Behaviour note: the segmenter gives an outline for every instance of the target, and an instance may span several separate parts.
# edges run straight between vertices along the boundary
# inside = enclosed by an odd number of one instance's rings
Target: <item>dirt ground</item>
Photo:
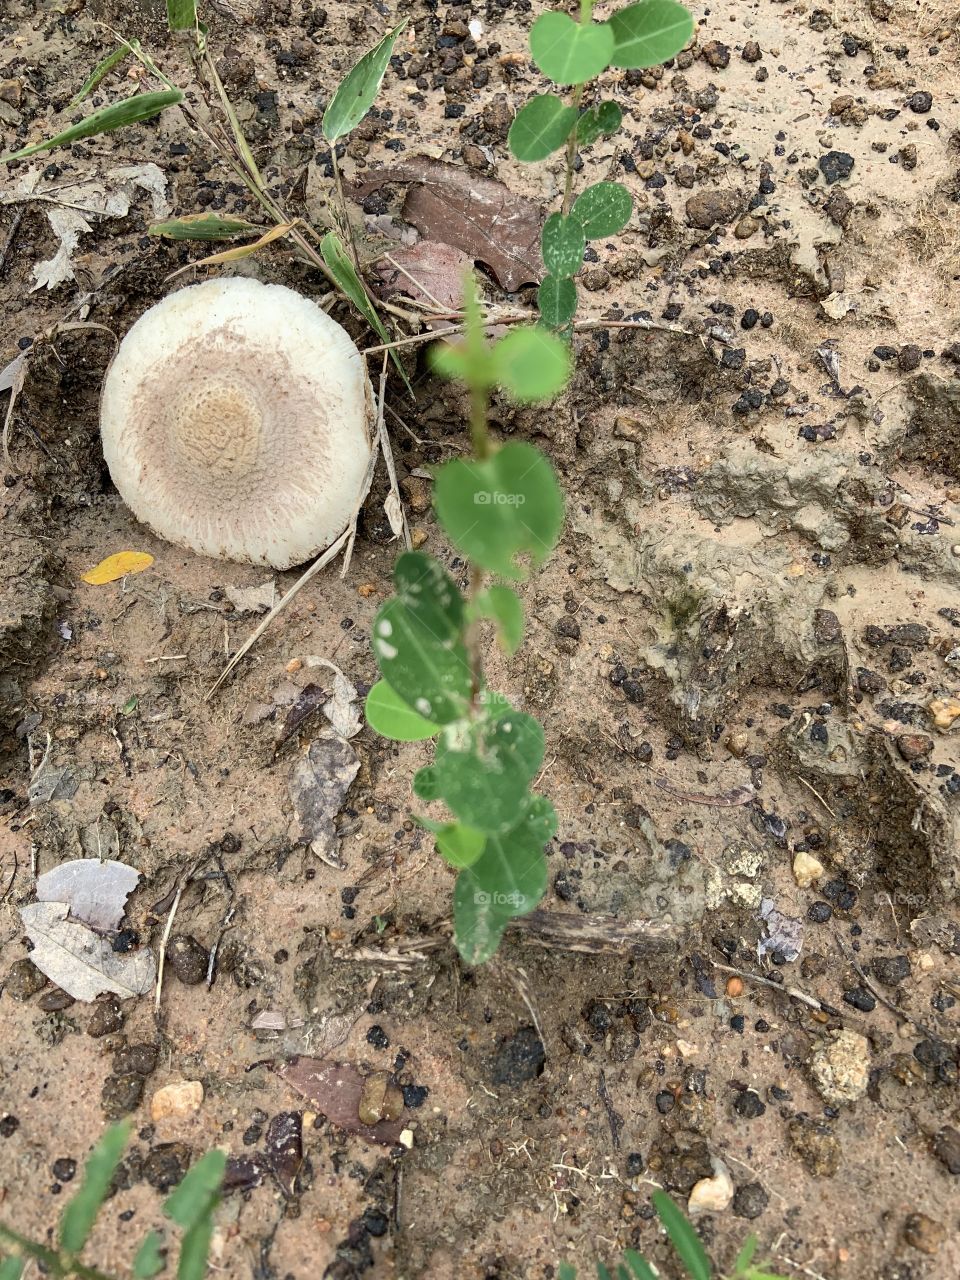
[[[409,819],[409,780],[425,753],[359,734],[360,771],[339,817],[342,870],[309,851],[293,811],[289,781],[318,724],[277,745],[290,707],[331,658],[362,691],[376,678],[368,637],[395,558],[378,474],[346,581],[328,569],[308,586],[211,701],[203,695],[256,620],[230,606],[227,589],[262,584],[264,570],[206,560],[160,542],[137,524],[110,486],[98,444],[97,400],[113,337],[168,290],[216,268],[165,280],[203,250],[145,236],[159,208],[252,212],[241,187],[178,113],[8,169],[0,182],[0,368],[26,352],[26,376],[10,422],[0,581],[0,1219],[46,1240],[80,1165],[110,1117],[131,1113],[135,1136],[88,1256],[121,1270],[192,1157],[218,1144],[235,1159],[212,1250],[216,1273],[234,1277],[551,1277],[564,1260],[588,1273],[632,1244],[673,1277],[677,1268],[648,1202],[655,1185],[706,1206],[695,1223],[721,1270],[753,1229],[777,1272],[817,1280],[945,1280],[960,1273],[958,1030],[960,931],[960,76],[956,6],[845,0],[828,7],[737,0],[695,11],[695,44],[661,72],[608,75],[627,133],[586,152],[580,181],[615,173],[637,204],[629,230],[598,249],[583,278],[584,315],[649,318],[654,328],[599,328],[577,339],[578,374],[567,396],[547,410],[496,409],[498,433],[533,438],[557,466],[569,502],[566,532],[550,564],[525,588],[528,636],[515,660],[492,659],[491,682],[544,721],[548,746],[543,786],[559,812],[545,912],[604,916],[608,933],[651,919],[660,934],[587,956],[510,935],[494,965],[464,970],[444,935],[453,878]],[[530,3],[360,5],[233,0],[208,6],[212,47],[268,182],[296,212],[323,222],[330,182],[318,119],[340,74],[398,15],[409,18],[375,114],[346,145],[345,178],[420,155],[465,165],[551,206],[559,169],[509,161],[504,138],[514,111],[542,85],[524,54]],[[158,1018],[151,999],[71,1003],[32,967],[18,909],[33,900],[35,874],[76,856],[118,856],[143,874],[128,904],[123,945],[159,950],[177,886],[178,963],[168,966]],[[0,19],[0,148],[6,152],[63,126],[67,102],[111,44],[102,22],[141,38],[186,85],[190,75],[151,1],[5,0]],[[426,548],[462,573],[433,520],[422,470],[464,444],[462,402],[412,347],[406,359],[417,402],[391,381],[391,432],[410,520]],[[397,1074],[411,1147],[376,1146],[329,1124],[263,1061],[321,1055]],[[61,245],[55,187],[91,181],[110,194],[129,165],[158,167]],[[232,268],[321,297],[324,279],[278,244]],[[357,205],[357,227],[372,255],[401,235],[402,184]],[[266,1170],[270,1120],[302,1111],[303,1162],[294,1180]],[[96,588],[79,577],[106,554],[129,548],[156,557],[148,572]],[[158,1088],[200,1080],[204,1102],[189,1118],[150,1119]],[[123,68],[94,95],[95,106],[132,89]],[[366,346],[372,339],[340,304],[333,311]]]

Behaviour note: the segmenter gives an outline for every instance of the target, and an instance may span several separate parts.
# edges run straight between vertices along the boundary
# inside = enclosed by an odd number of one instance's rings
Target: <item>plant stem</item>
[[[478,460],[483,461],[489,457],[491,452],[490,438],[487,423],[488,396],[486,387],[474,384],[470,389],[470,431],[473,450]]]
[[[574,167],[577,150],[577,131],[575,126],[570,135],[567,142],[565,159],[566,163],[565,185],[561,212],[563,216],[568,216],[571,203],[574,173]],[[584,25],[589,24],[592,18],[593,0],[580,0],[580,23]],[[571,100],[571,105],[579,112],[586,84],[580,84],[575,87]]]
[[[361,268],[360,256],[354,236],[353,227],[350,221],[336,149],[337,145],[335,141],[331,146],[330,150],[338,203],[338,210],[340,218],[347,235],[355,267],[359,276]]]

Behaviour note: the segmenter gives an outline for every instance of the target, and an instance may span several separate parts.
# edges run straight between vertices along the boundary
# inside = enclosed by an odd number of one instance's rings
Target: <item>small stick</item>
[[[601,1067],[598,1083],[598,1096],[605,1108],[611,1132],[614,1148],[619,1150],[621,1146],[620,1135],[624,1122],[622,1115],[616,1111],[606,1085],[605,1071]]]
[[[210,952],[206,977],[206,986],[209,991],[214,983],[216,961],[220,947],[227,932],[231,926],[233,917],[237,909],[235,903],[229,909],[224,918],[220,932]]]
[[[377,422],[377,429],[381,450],[387,470],[391,494],[395,499],[401,515],[401,525],[405,546],[408,551],[412,549],[412,545],[409,528],[400,493],[389,435],[385,423],[385,395],[389,353],[384,351],[382,368],[380,377]]]
[[[761,976],[717,963],[712,961],[712,966],[719,971],[733,975],[756,984],[768,987],[797,1000],[818,1011],[834,1017],[843,1016],[840,1011],[826,1004],[794,987],[788,987]]]
[[[573,324],[575,332],[585,332],[597,329],[633,329],[674,333],[691,338],[702,338],[702,335],[677,325],[664,324],[649,320],[608,320],[600,318],[593,318]],[[446,328],[410,336],[387,344],[365,348],[362,353],[366,355],[377,354],[385,350],[432,341],[464,332],[464,325],[458,324]],[[534,312],[487,319],[485,327],[521,323],[534,323],[536,319]]]
[[[797,776],[802,785],[806,786],[824,807],[828,813],[835,818],[837,817],[836,813],[829,805],[822,796],[808,781],[798,774]]]
[[[159,1014],[165,963],[165,953],[184,888],[192,876],[193,867],[178,884],[170,910],[168,914],[159,949],[158,960],[157,978],[155,990],[154,1007],[155,1015]]]

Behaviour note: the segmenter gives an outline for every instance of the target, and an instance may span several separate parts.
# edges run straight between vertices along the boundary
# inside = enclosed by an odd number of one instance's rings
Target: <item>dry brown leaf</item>
[[[64,903],[40,902],[19,909],[27,933],[34,946],[29,958],[41,972],[74,999],[90,1002],[102,993],[113,993],[124,999],[145,994],[154,986],[156,970],[154,955],[147,949],[121,954],[115,953],[108,942],[85,925],[67,920],[69,907]]]
[[[329,1121],[369,1142],[392,1146],[397,1143],[404,1126],[402,1115],[392,1119],[382,1119],[371,1125],[363,1124],[358,1117],[366,1079],[353,1064],[300,1056],[284,1062],[276,1061],[264,1063],[310,1102],[312,1106]]]
[[[303,838],[311,842],[311,850],[330,866],[342,868],[339,852],[339,838],[336,832],[335,820],[360,766],[359,758],[349,743],[331,728],[324,728],[310,745],[308,752],[297,761],[289,785],[290,792]]]
[[[459,248],[438,241],[424,240],[412,247],[393,250],[377,263],[376,269],[380,284],[378,290],[379,296],[387,300],[401,294],[456,311],[462,308],[464,275],[472,265],[472,259]]]
[[[513,193],[505,185],[461,167],[420,156],[396,166],[370,173],[356,189],[362,196],[389,182],[406,182],[410,185],[403,208],[403,217],[417,227],[424,239],[456,247],[488,266],[504,289],[512,293],[524,284],[538,282],[543,274],[539,243],[542,216],[539,205]]]

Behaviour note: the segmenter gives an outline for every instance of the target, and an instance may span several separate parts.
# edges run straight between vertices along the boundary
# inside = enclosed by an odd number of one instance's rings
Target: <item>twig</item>
[[[528,977],[524,969],[518,966],[513,966],[505,962],[501,962],[496,967],[509,981],[519,994],[529,1013],[537,1034],[546,1052],[547,1045],[542,1028],[530,995]]]
[[[864,986],[877,1001],[883,1005],[899,1019],[910,1024],[918,1029],[927,1039],[942,1040],[941,1036],[895,1005],[873,985],[853,955],[848,951],[840,937],[835,932],[834,936],[838,949],[857,974]]]
[[[220,947],[227,932],[231,926],[233,917],[237,909],[235,904],[232,904],[225,916],[219,934],[210,952],[206,977],[206,985],[208,990],[212,988],[215,976],[215,966]]]
[[[178,883],[165,925],[159,949],[157,975],[155,991],[154,1008],[155,1015],[159,1014],[165,963],[165,954],[174,921],[184,889],[191,879],[197,864],[193,863]]]
[[[826,811],[836,818],[837,816],[835,812],[829,805],[818,791],[808,781],[798,774],[797,777],[801,784],[807,787],[823,806]]]
[[[632,329],[674,333],[686,337],[702,339],[704,335],[677,325],[667,324],[645,319],[631,320],[611,320],[596,317],[573,324],[575,332],[584,332],[600,329]],[[397,348],[431,341],[462,333],[465,329],[461,323],[444,328],[414,335],[388,343],[362,349],[364,355],[371,355]],[[520,314],[486,318],[485,327],[521,323],[534,323],[538,317],[533,311]]]
[[[408,552],[412,547],[409,528],[400,493],[389,435],[385,423],[385,406],[386,384],[389,352],[384,352],[379,385],[379,393],[377,417],[377,431],[381,450],[387,470],[391,494],[395,499],[400,515],[401,525],[405,546]]]
[[[622,1115],[615,1110],[612,1100],[607,1089],[604,1069],[600,1069],[598,1084],[598,1097],[603,1104],[606,1112],[613,1142],[614,1148],[619,1150],[621,1145],[620,1135],[624,1122]]]
[[[3,461],[5,465],[12,474],[16,472],[10,456],[9,447],[10,432],[12,427],[14,411],[18,397],[24,386],[27,369],[27,362],[25,358],[14,370],[10,392],[10,400],[4,420],[1,437]]]
[[[4,892],[0,897],[0,905],[4,902],[9,895],[11,891],[17,875],[19,867],[18,856],[15,847],[13,853],[13,870],[10,879]]]
[[[768,987],[797,1000],[814,1009],[833,1017],[843,1016],[840,1011],[803,992],[797,988],[784,985],[750,972],[741,970],[712,961],[712,966],[719,971],[733,975],[755,984]]]
[[[230,659],[218,679],[204,696],[204,702],[209,701],[225,681],[236,666],[284,609],[318,572],[331,563],[345,546],[352,549],[359,512],[368,494],[376,464],[377,450],[373,447],[367,470],[350,524],[328,549],[309,567],[264,618],[247,639]]]

